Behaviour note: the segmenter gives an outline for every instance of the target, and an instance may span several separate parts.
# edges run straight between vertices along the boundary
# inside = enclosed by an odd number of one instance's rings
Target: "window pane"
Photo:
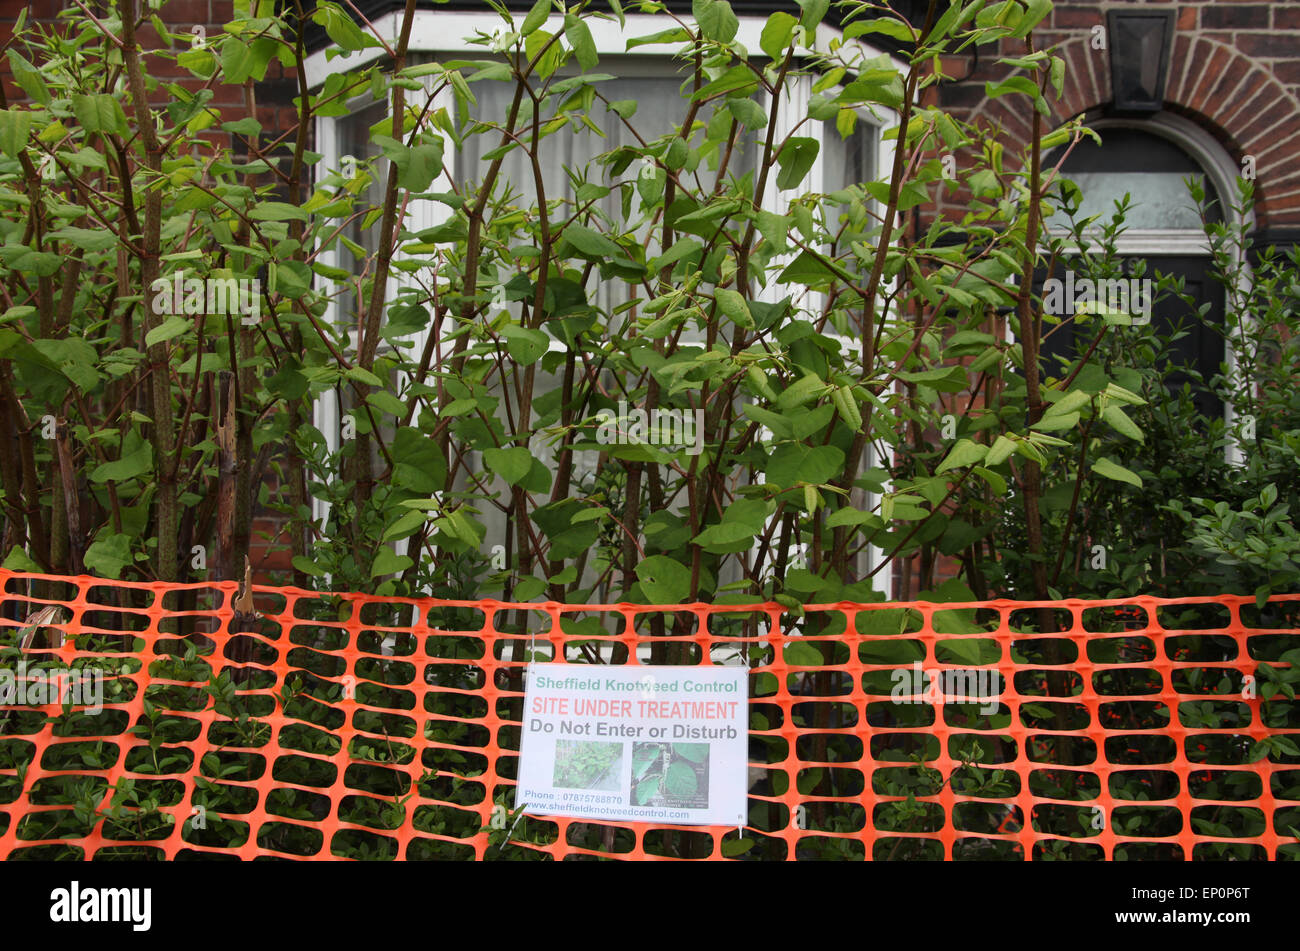
[[[611,102],[630,100],[637,102],[636,112],[624,123],[597,98],[590,111],[592,121],[603,132],[603,137],[585,127],[568,127],[542,140],[540,162],[542,178],[548,200],[573,197],[565,167],[584,169],[598,155],[620,147],[640,145],[637,136],[646,143],[673,131],[685,119],[690,103],[681,91],[682,78],[668,75],[614,79],[594,84],[600,95]],[[498,147],[501,140],[499,131],[491,130],[471,136],[457,156],[456,178],[459,185],[481,181],[491,162],[483,156]],[[474,118],[504,126],[514,95],[513,83],[483,81],[471,86],[478,104],[473,108]],[[535,176],[527,155],[520,149],[511,152],[503,161],[500,177],[527,201],[536,200]],[[738,177],[753,167],[753,136],[749,134],[729,162],[729,172]],[[707,120],[710,109],[704,109],[700,118]],[[593,171],[593,179],[607,185],[608,180],[597,179]],[[707,172],[701,167],[701,180]]]
[[[379,154],[379,149],[370,142],[370,128],[390,115],[388,102],[378,101],[359,108],[346,118],[340,120],[339,135],[340,156],[352,156],[359,165]],[[366,210],[382,205],[385,163],[375,163],[371,181],[358,196],[353,210],[360,213],[343,229],[346,237],[363,248],[368,259],[373,260],[378,248],[378,227],[361,229]],[[359,303],[355,290],[346,290],[338,299],[338,318],[340,323],[353,327],[357,324]],[[340,243],[340,267],[358,276],[364,264]]]
[[[1204,174],[1185,175],[1171,172],[1076,172],[1068,175],[1082,191],[1083,199],[1076,215],[1078,219],[1099,215],[1099,222],[1108,221],[1114,213],[1115,202],[1127,194],[1131,195],[1132,205],[1124,220],[1128,229],[1184,229],[1201,230],[1201,218],[1184,182],[1185,177],[1194,178],[1205,188],[1207,180]],[[1048,219],[1048,226],[1068,227],[1068,217],[1058,211]]]
[[[849,186],[874,181],[876,177],[875,159],[876,141],[876,128],[860,119],[847,139],[841,137],[833,122],[823,122],[823,150],[825,159],[824,190],[829,193]]]
[[[1133,205],[1125,219],[1129,229],[1202,229],[1199,213],[1183,179],[1197,180],[1205,190],[1207,201],[1215,203],[1211,218],[1218,220],[1217,196],[1203,169],[1192,157],[1168,140],[1141,130],[1121,127],[1100,129],[1101,147],[1089,138],[1080,142],[1064,163],[1062,173],[1082,189],[1083,201],[1077,217],[1082,218],[1098,214],[1107,222],[1113,214],[1115,202],[1128,193]],[[1049,226],[1067,226],[1069,220],[1059,212],[1048,219]],[[1053,166],[1057,160],[1054,155],[1047,160]]]

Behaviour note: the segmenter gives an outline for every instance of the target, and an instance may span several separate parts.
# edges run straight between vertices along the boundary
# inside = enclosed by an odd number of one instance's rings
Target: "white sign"
[[[741,826],[747,823],[748,718],[747,667],[609,666],[533,663],[528,669],[516,804],[528,814],[660,823]]]

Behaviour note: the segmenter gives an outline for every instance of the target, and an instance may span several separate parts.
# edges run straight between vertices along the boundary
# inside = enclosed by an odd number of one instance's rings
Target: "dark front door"
[[[1224,288],[1210,273],[1210,259],[1203,256],[1142,255],[1147,264],[1146,274],[1154,278],[1155,273],[1180,276],[1191,304],[1172,293],[1158,294],[1151,309],[1151,325],[1157,337],[1166,343],[1166,363],[1174,368],[1165,380],[1172,391],[1190,385],[1197,411],[1208,418],[1222,417],[1225,405],[1211,391],[1210,385],[1225,359],[1224,328],[1225,299]],[[1045,337],[1040,355],[1040,370],[1045,378],[1062,376],[1061,357],[1074,362],[1091,344],[1102,324],[1095,317],[1078,324],[1067,316],[1058,327],[1043,324]],[[1066,265],[1060,265],[1052,276],[1064,282]],[[1107,333],[1134,334],[1126,328],[1114,328]],[[1125,271],[1131,273],[1131,259],[1125,259]],[[1043,274],[1036,289],[1041,294]]]

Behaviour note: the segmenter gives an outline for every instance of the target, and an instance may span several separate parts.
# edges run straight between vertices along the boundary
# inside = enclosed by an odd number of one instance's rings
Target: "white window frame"
[[[505,21],[494,12],[416,10],[407,47],[410,56],[482,58],[489,50],[467,41],[475,35],[505,30]],[[668,61],[666,47],[659,45],[626,49],[626,38],[650,34],[664,28],[663,16],[627,14],[625,29],[612,19],[591,18],[587,22],[599,56],[641,59],[648,64]],[[387,56],[383,46],[342,54],[328,47],[312,53],[303,65],[308,89],[318,90],[330,74],[346,69],[359,69]],[[322,116],[315,120],[316,149],[324,158],[316,165],[318,181],[340,167],[340,126],[344,117]],[[784,215],[793,195],[821,191],[824,184],[825,150],[821,148],[811,170],[797,190],[779,191],[773,182],[763,197],[762,209]],[[792,132],[794,115],[805,116],[813,82],[812,76],[794,76],[789,84],[786,100],[777,114],[777,139]],[[328,389],[313,405],[313,425],[323,434],[331,454],[340,448],[340,407],[336,392]],[[840,30],[820,23],[810,45],[815,53],[829,53],[834,42],[845,53],[861,60],[879,57],[884,52],[856,39],[845,40]],[[895,143],[884,134],[897,126],[897,116],[889,112],[881,115],[862,109],[858,117],[876,130],[876,177],[893,165]],[[451,209],[433,200],[420,200],[407,205],[406,228],[412,232],[431,228],[448,220]],[[749,50],[758,50],[766,16],[739,16],[737,40]],[[397,43],[404,13],[393,10],[374,21],[375,32],[392,46]],[[887,566],[878,572],[873,585],[891,599],[893,592],[893,567]],[[329,504],[312,498],[312,521],[323,528],[329,518]],[[338,247],[320,253],[321,264],[341,269],[343,256]],[[783,286],[773,282],[759,292],[759,299],[775,302],[785,295]],[[824,143],[828,122],[812,122],[801,132]],[[866,552],[867,569],[877,568],[886,556],[882,548],[871,545]],[[433,107],[454,110],[454,97],[448,89],[435,96]],[[337,303],[332,298],[322,321],[337,327],[340,315]],[[444,175],[455,176],[456,150],[449,149],[444,152]],[[833,332],[826,334],[855,354],[860,342]],[[884,464],[869,441],[866,467]],[[545,25],[553,32],[563,29],[563,18],[553,14]],[[426,343],[428,330],[409,337],[418,352]],[[389,296],[399,288],[400,271],[389,277]],[[890,55],[892,67],[906,72],[906,63]],[[868,494],[868,509],[879,503],[879,495]],[[561,341],[550,340],[550,350],[564,350]],[[398,554],[405,552],[406,540],[398,544]],[[434,77],[425,77],[431,89]]]

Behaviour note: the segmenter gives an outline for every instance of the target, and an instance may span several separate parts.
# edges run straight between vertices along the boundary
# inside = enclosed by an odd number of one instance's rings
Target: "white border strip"
[[[493,12],[417,10],[414,16],[408,49],[409,53],[449,53],[466,58],[489,58],[496,55],[489,47],[472,45],[468,41],[481,33],[507,29],[506,22]],[[676,21],[663,15],[630,14],[626,16],[626,28],[611,18],[593,17],[586,20],[599,54],[603,56],[615,55],[665,57],[677,44],[655,44],[626,49],[627,40],[672,28]],[[340,55],[336,48],[328,46],[308,56],[304,65],[308,88],[316,89],[335,71],[364,67],[386,55],[382,46]],[[868,58],[883,55],[883,51],[856,40],[844,40],[839,29],[820,24],[814,37],[813,53],[829,54],[832,41],[838,41],[841,49]],[[737,40],[748,50],[761,57],[759,41],[766,17],[740,16]],[[374,22],[375,32],[391,45],[396,44],[400,32],[402,12],[393,10]],[[562,29],[564,20],[556,15],[545,24],[553,32]],[[890,55],[893,67],[906,72],[906,63]],[[692,17],[681,17],[683,24],[694,25]]]

